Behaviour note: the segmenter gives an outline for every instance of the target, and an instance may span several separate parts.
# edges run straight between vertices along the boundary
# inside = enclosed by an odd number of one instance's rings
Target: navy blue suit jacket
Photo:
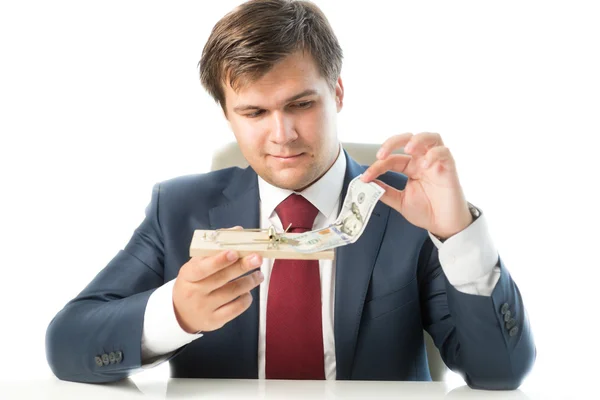
[[[426,231],[407,222],[400,214],[379,201],[366,228],[356,243],[336,249],[334,333],[338,380],[430,380],[422,329],[429,332],[448,367],[462,374],[469,386],[490,389],[511,389],[518,386],[534,362],[535,348],[520,293],[500,258],[501,276],[491,296],[470,295],[457,291],[448,281],[440,265],[437,250]],[[259,227],[259,198],[257,176],[252,169],[230,168],[203,174],[176,178],[156,185],[145,218],[128,243],[76,298],[69,302],[50,323],[46,335],[47,360],[53,372],[60,379],[85,382],[104,382],[120,380],[141,368],[141,340],[145,308],[149,297],[156,288],[175,278],[181,266],[189,260],[189,247],[194,230],[223,228],[238,225],[248,228]],[[170,359],[172,377],[233,378],[258,378],[258,372],[259,288],[252,290],[253,302],[247,311],[218,330],[208,333],[179,350]],[[350,181],[366,169],[346,155],[347,166],[342,193],[344,197]],[[507,303],[519,332],[510,336],[500,309]],[[398,173],[387,173],[379,179],[397,188],[404,188],[407,178]],[[119,355],[119,361],[100,366],[96,357],[111,352]]]

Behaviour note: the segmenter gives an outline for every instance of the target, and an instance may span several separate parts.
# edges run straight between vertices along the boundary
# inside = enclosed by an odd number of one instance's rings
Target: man
[[[117,381],[140,369],[169,359],[173,377],[263,378],[286,379],[430,380],[423,338],[423,328],[431,334],[447,366],[463,375],[469,386],[490,389],[516,389],[534,362],[535,348],[521,297],[487,232],[484,215],[465,200],[452,156],[437,133],[399,134],[383,143],[376,162],[368,169],[355,163],[342,149],[337,136],[336,115],[343,107],[344,89],[341,77],[342,51],[323,13],[309,2],[283,0],[251,1],[241,5],[217,23],[204,49],[200,65],[202,84],[221,106],[250,168],[233,168],[173,179],[156,185],[145,218],[125,248],[52,320],[46,335],[47,359],[59,379],[86,382]],[[209,257],[188,259],[188,249],[194,229],[277,227],[291,225],[294,232],[321,228],[335,221],[350,181],[361,174],[364,182],[374,181],[386,190],[358,242],[337,249],[334,261],[267,260],[255,255],[240,258],[234,250]],[[393,150],[403,147],[406,154],[394,155]]]

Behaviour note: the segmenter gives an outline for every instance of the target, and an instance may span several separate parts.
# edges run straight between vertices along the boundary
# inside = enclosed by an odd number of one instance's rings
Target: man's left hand
[[[444,146],[441,136],[436,133],[420,133],[416,135],[407,133],[391,137],[382,145],[377,155],[378,160],[367,169],[360,179],[365,182],[374,181],[386,191],[380,200],[400,213],[412,224],[427,230],[436,236],[446,239],[463,230],[472,223],[473,219],[460,184],[454,159],[448,148]],[[403,191],[390,186],[375,178],[390,170],[405,174],[409,178]],[[390,154],[395,150],[403,147],[405,154]]]

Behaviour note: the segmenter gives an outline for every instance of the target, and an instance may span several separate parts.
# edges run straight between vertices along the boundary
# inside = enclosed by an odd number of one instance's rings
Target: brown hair
[[[236,8],[217,22],[204,48],[200,62],[200,79],[203,86],[221,107],[225,110],[225,99],[223,87],[227,78],[232,88],[236,90],[261,78],[280,60],[299,50],[308,52],[313,58],[321,75],[325,78],[333,90],[341,71],[343,53],[334,32],[322,11],[315,5],[307,1],[291,0],[250,0]]]

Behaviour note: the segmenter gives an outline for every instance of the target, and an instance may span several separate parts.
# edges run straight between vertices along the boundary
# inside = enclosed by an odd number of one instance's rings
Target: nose
[[[277,111],[277,112],[272,113],[272,126],[271,130],[270,139],[272,142],[280,145],[284,145],[297,139],[298,136],[294,128],[293,118],[291,116],[287,116],[282,112]]]

